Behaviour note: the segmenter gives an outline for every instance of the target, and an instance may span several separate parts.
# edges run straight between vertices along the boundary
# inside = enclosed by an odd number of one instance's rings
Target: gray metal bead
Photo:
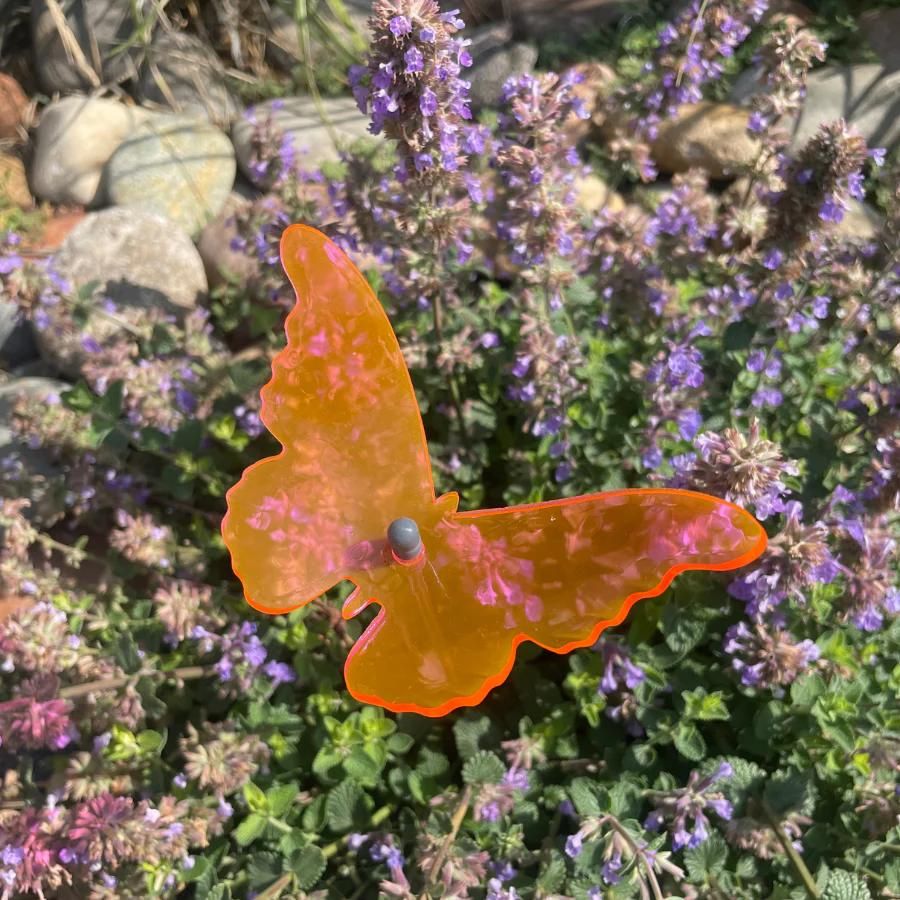
[[[400,560],[414,560],[422,551],[423,545],[417,524],[413,519],[406,517],[401,517],[390,523],[387,532],[387,538],[392,551]]]

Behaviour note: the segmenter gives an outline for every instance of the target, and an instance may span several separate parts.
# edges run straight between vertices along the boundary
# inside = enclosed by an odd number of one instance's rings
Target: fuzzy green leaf
[[[288,863],[298,882],[297,886],[302,890],[307,890],[313,887],[319,881],[327,866],[327,860],[321,849],[316,846],[308,846],[291,854]]]
[[[870,891],[865,881],[855,874],[842,870],[835,869],[830,872],[826,886],[822,896],[822,900],[872,900]]]
[[[256,813],[252,813],[238,825],[234,832],[234,839],[242,846],[247,846],[260,837],[266,829],[267,821],[265,817]]]
[[[506,772],[506,768],[502,761],[495,754],[488,751],[480,751],[468,760],[463,767],[463,779],[466,784],[495,784],[501,780]]]
[[[291,807],[299,792],[298,786],[294,784],[287,784],[274,787],[267,791],[265,795],[271,815],[277,818],[283,817]]]
[[[360,822],[365,812],[363,804],[363,791],[357,783],[349,779],[342,782],[329,793],[326,802],[326,819],[330,828],[337,832],[349,831]]]
[[[255,890],[266,887],[272,882],[281,876],[283,870],[281,858],[276,853],[259,853],[251,857],[247,866],[247,872],[250,883]]]
[[[725,842],[719,835],[713,832],[706,840],[697,847],[686,851],[684,855],[685,861],[690,877],[693,882],[702,884],[707,882],[711,876],[716,877],[723,871],[727,860],[728,852]]]
[[[729,719],[730,715],[723,697],[723,692],[719,691],[708,694],[705,689],[701,687],[693,691],[683,691],[681,696],[685,703],[685,714],[688,718],[703,721],[719,720],[724,721]]]
[[[344,770],[354,779],[364,784],[374,784],[379,778],[381,771],[381,766],[361,747],[355,747],[343,763]]]
[[[686,758],[692,761],[697,762],[703,759],[706,753],[706,743],[702,735],[695,725],[688,723],[680,722],[674,731],[673,738],[676,749]]]
[[[474,756],[481,749],[480,744],[482,738],[491,730],[491,720],[486,716],[480,716],[476,718],[468,718],[460,719],[454,723],[453,730],[458,750],[461,757],[466,760]]]

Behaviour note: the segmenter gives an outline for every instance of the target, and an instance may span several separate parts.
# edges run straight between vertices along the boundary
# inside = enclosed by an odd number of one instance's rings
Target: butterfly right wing
[[[605,628],[621,623],[636,600],[661,594],[677,574],[690,569],[719,571],[737,568],[755,559],[767,545],[764,530],[749,513],[727,502],[694,492],[652,489],[610,492],[527,506],[450,515],[422,534],[427,556],[420,565],[372,571],[360,588],[384,608],[350,652],[345,671],[348,688],[357,698],[393,709],[437,716],[463,705],[474,705],[510,674],[518,644],[526,640],[558,653],[591,645]]]
[[[314,599],[382,549],[388,523],[402,516],[425,519],[434,513],[434,491],[425,435],[409,374],[388,318],[365,279],[343,252],[320,231],[296,224],[285,231],[281,245],[282,264],[297,294],[297,303],[286,321],[287,347],[274,359],[272,379],[263,389],[261,419],[283,446],[281,455],[254,463],[227,495],[228,510],[221,530],[249,604],[267,613],[286,612]]]

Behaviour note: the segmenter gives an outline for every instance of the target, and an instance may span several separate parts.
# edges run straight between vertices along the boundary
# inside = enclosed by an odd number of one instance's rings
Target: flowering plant
[[[900,707],[896,526],[900,501],[900,392],[897,388],[900,202],[893,173],[882,231],[874,241],[851,240],[838,226],[851,201],[871,188],[884,157],[841,122],[829,124],[791,159],[777,118],[802,96],[804,75],[825,49],[790,23],[759,27],[763,4],[702,3],[661,31],[652,67],[608,99],[617,130],[612,155],[626,174],[651,178],[653,127],[699,93],[753,28],[770,93],[752,103],[759,158],[728,191],[712,192],[700,171],[678,176],[658,204],[584,213],[574,201],[583,163],[565,137],[581,114],[576,76],[521,76],[508,82],[497,122],[477,122],[468,110],[462,21],[430,0],[377,0],[369,59],[352,75],[355,95],[385,143],[348,153],[339,171],[309,172],[276,134],[259,143],[259,165],[273,165],[274,189],[240,218],[238,246],[254,256],[255,276],[218,292],[210,313],[179,321],[140,319],[72,348],[83,361],[79,383],[15,405],[20,449],[3,451],[0,654],[0,898],[67,896],[134,898],[191,892],[200,900],[247,896],[546,897],[886,897],[900,894]],[[683,577],[660,598],[646,601],[594,647],[562,658],[527,649],[511,678],[478,708],[435,721],[358,706],[343,691],[340,664],[367,619],[343,622],[334,596],[282,617],[253,616],[241,600],[218,532],[225,491],[248,462],[275,451],[257,416],[259,390],[281,338],[275,324],[290,302],[273,250],[284,222],[324,223],[370,277],[391,314],[420,398],[439,490],[459,489],[466,507],[501,505],[635,485],[695,487],[746,507],[767,525],[770,546],[757,562],[734,575]],[[3,288],[36,326],[78,334],[86,300],[52,272],[23,259],[11,234],[0,251]]]

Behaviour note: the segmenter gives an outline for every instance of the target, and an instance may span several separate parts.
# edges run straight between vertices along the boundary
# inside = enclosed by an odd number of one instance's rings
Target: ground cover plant
[[[572,125],[587,116],[575,73],[524,75],[506,83],[498,116],[474,119],[467,99],[465,23],[430,0],[378,0],[366,59],[348,73],[354,96],[385,144],[348,151],[340,167],[310,172],[268,121],[256,122],[257,167],[273,187],[240,218],[235,248],[253,258],[253,275],[216,290],[207,309],[180,320],[137,315],[103,341],[80,337],[88,302],[45,263],[23,258],[17,233],[5,233],[0,260],[3,287],[39,329],[67,330],[84,359],[82,379],[58,395],[17,405],[17,429],[47,459],[47,472],[7,461],[0,515],[4,617],[0,623],[0,897],[371,897],[819,897],[836,900],[900,896],[900,682],[896,531],[900,494],[900,384],[898,380],[900,193],[886,156],[837,120],[790,157],[779,120],[801,102],[805,77],[827,49],[790,21],[763,24],[764,2],[696,2],[657,32],[650,62],[606,98],[604,164],[634,183],[656,177],[649,148],[661,122],[702,93],[751,35],[764,79],[749,122],[759,153],[734,185],[713,191],[698,170],[679,175],[653,205],[583,215],[572,197],[584,164],[571,143]],[[480,706],[436,721],[357,705],[344,690],[340,666],[366,620],[342,621],[338,593],[287,616],[261,617],[244,604],[218,531],[225,491],[249,463],[278,449],[257,418],[258,396],[293,298],[276,258],[280,231],[291,221],[310,221],[342,244],[372,280],[402,342],[425,419],[438,490],[460,490],[463,508],[519,503],[629,486],[670,485],[704,490],[744,506],[765,523],[771,543],[760,561],[734,574],[681,575],[662,597],[645,601],[592,648],[560,657],[523,647],[511,678]],[[878,191],[886,212],[875,241],[850,241],[837,229],[851,199]]]

